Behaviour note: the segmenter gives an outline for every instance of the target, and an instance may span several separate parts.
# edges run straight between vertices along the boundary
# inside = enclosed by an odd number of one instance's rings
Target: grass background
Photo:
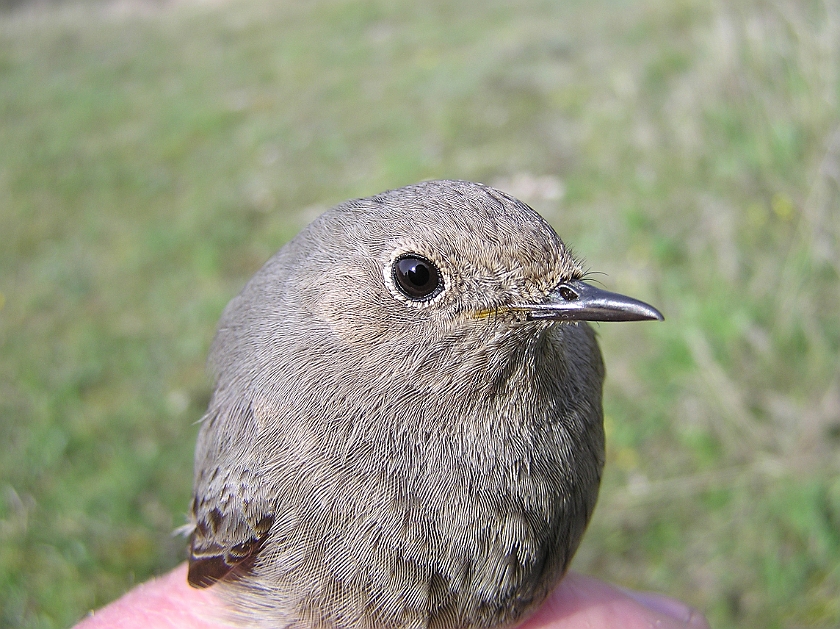
[[[5,2],[0,17],[0,627],[64,628],[135,584],[172,567],[184,558],[183,541],[170,535],[187,511],[196,424],[210,395],[203,362],[221,309],[258,267],[305,223],[335,202],[434,177],[475,179],[498,185],[539,209],[610,287],[651,301],[667,315],[665,324],[599,325],[607,366],[608,465],[598,508],[575,567],[631,587],[667,592],[702,608],[716,627],[838,627],[840,620],[840,5],[837,0],[464,1],[425,0],[162,2],[131,0],[74,4]]]

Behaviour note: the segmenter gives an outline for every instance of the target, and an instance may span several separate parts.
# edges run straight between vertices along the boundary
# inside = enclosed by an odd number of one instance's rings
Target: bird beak
[[[541,303],[515,306],[511,309],[526,313],[527,320],[574,321],[619,321],[664,320],[663,315],[655,308],[646,303],[626,296],[601,289],[579,280],[562,282],[550,292],[546,300]]]

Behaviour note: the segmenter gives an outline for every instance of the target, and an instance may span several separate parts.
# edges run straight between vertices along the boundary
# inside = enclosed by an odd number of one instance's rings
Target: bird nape
[[[537,608],[565,573],[595,506],[604,460],[602,389],[605,367],[589,321],[662,320],[662,315],[648,304],[586,284],[583,269],[548,223],[527,205],[491,187],[463,181],[432,181],[341,204],[320,216],[271,258],[224,310],[209,358],[216,384],[198,436],[191,521],[189,582],[196,587],[215,585],[228,604],[233,621],[249,627],[411,628],[470,629],[512,625]]]

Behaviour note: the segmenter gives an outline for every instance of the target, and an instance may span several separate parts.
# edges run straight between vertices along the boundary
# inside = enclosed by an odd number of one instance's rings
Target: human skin
[[[668,629],[709,628],[708,623],[700,612],[677,600],[657,594],[626,590],[578,573],[570,572],[540,609],[517,629],[588,629],[620,627],[626,629]],[[225,609],[211,588],[201,590],[192,588],[187,584],[185,563],[169,573],[135,588],[113,603],[91,614],[76,625],[75,629],[229,629],[235,626],[224,622]]]

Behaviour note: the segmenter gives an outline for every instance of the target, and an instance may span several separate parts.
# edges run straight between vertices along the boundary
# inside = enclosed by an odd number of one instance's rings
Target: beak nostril
[[[574,301],[579,298],[579,294],[571,288],[567,286],[560,286],[558,291],[562,298],[568,301]]]
[[[512,309],[525,310],[528,320],[579,321],[626,321],[663,320],[662,314],[650,305],[627,296],[607,291],[588,284],[581,280],[569,280],[558,285],[549,294],[546,300],[534,304],[515,305]]]

